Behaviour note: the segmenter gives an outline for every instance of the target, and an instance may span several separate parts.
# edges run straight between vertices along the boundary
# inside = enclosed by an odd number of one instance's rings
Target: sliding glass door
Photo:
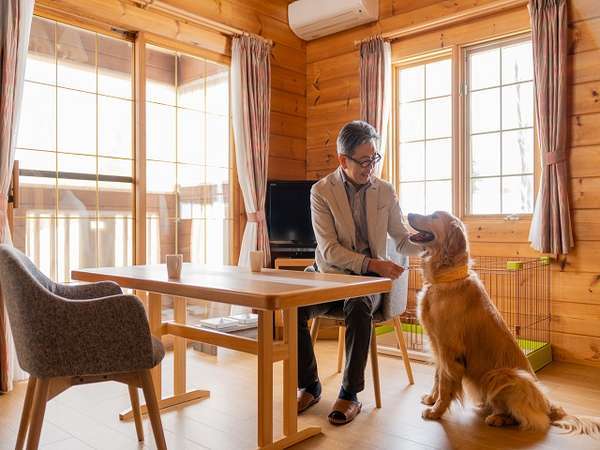
[[[231,242],[230,237],[233,219],[231,208],[231,186],[232,172],[229,124],[229,67],[199,58],[149,45],[146,49],[146,130],[147,244],[146,251],[148,263],[164,263],[166,253],[183,253],[185,261],[213,264],[231,264]]]
[[[133,263],[133,108],[132,43],[35,17],[32,26],[16,155],[16,159],[20,161],[21,205],[15,212],[14,245],[25,251],[46,274],[59,281],[69,281],[71,268],[121,265]]]

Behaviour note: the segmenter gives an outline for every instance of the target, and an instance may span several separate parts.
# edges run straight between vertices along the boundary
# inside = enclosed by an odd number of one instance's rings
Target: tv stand
[[[282,257],[274,259],[274,269],[282,269],[291,268],[294,270],[302,270],[306,267],[314,263],[314,259],[308,258],[280,258]]]

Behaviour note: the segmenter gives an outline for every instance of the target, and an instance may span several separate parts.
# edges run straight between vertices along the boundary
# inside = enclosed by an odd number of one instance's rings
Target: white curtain
[[[0,7],[0,243],[12,243],[7,217],[7,200],[13,167],[21,104],[30,32],[33,13],[34,0],[0,0]],[[8,391],[12,390],[13,381],[26,378],[26,373],[21,370],[18,364],[6,311],[3,302],[0,297],[0,312],[3,320],[0,320],[0,391]]]
[[[270,121],[270,56],[271,44],[257,36],[243,35],[234,37],[232,45],[231,82],[232,102],[232,117],[236,151],[237,172],[248,220],[243,236],[238,266],[249,266],[249,252],[258,249],[263,250],[265,255],[265,265],[270,265],[270,250],[264,209],[265,205],[268,164]]]

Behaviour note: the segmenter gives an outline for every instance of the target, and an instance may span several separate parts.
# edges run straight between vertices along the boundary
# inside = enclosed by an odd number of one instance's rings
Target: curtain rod
[[[449,25],[453,25],[477,18],[483,17],[500,12],[529,4],[527,0],[501,0],[494,3],[482,5],[446,16],[426,21],[416,25],[410,26],[394,31],[380,34],[382,38],[390,41],[418,34],[435,30]],[[353,41],[356,48],[366,39]]]
[[[185,19],[190,22],[201,26],[228,36],[235,36],[237,35],[252,34],[244,31],[198,15],[180,8],[168,4],[160,0],[131,0],[137,5],[143,9],[151,9],[156,11],[166,13],[181,18]],[[264,40],[270,45],[273,46],[273,41],[269,39],[266,39],[261,36],[255,35]]]

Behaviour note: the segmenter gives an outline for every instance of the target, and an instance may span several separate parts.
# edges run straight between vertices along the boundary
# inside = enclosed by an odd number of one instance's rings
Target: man
[[[317,242],[316,263],[320,272],[376,275],[396,279],[402,274],[403,268],[386,259],[386,242],[388,234],[394,239],[398,252],[407,255],[417,255],[422,249],[408,240],[409,234],[402,221],[402,216],[393,185],[375,177],[372,170],[382,158],[376,151],[379,137],[375,129],[366,122],[353,121],[343,127],[337,138],[338,169],[315,184],[311,191],[312,222]],[[332,424],[344,424],[352,421],[362,407],[356,395],[364,389],[364,374],[370,343],[373,315],[380,305],[383,296],[379,294],[298,308],[298,411],[302,412],[320,400],[321,390],[315,357],[307,322],[311,318],[325,314],[335,309],[343,309],[346,329],[345,339],[346,357],[342,386],[329,418]]]

